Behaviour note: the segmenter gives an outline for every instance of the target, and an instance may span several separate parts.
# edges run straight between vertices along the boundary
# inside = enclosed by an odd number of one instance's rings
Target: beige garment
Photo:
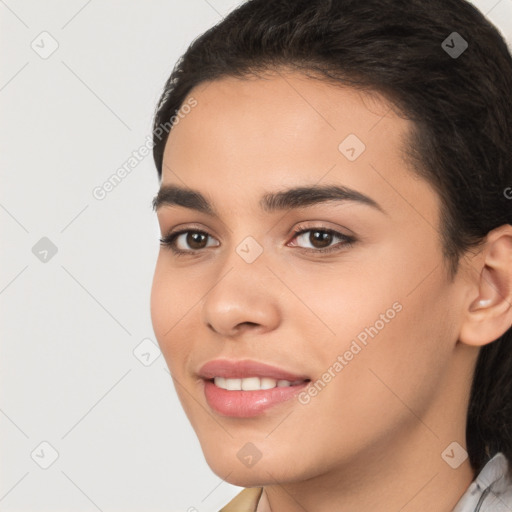
[[[247,488],[243,490],[238,494],[226,505],[218,512],[255,512],[260,498],[262,493],[263,487],[257,488]]]

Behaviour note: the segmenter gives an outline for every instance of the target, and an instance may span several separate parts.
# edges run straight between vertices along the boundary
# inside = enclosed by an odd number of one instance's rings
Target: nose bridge
[[[261,278],[269,270],[265,268],[266,256],[266,249],[264,247],[266,235],[264,230],[266,226],[258,224],[256,211],[251,208],[257,208],[249,204],[247,199],[244,206],[244,198],[240,196],[236,202],[238,209],[230,212],[231,221],[230,226],[225,228],[229,231],[227,242],[229,246],[229,252],[222,256],[226,270],[234,266],[245,274],[249,275],[255,271],[259,273]]]
[[[266,282],[271,274],[266,266],[266,256],[263,245],[252,235],[239,236],[233,231],[231,247],[219,267],[218,279],[212,291],[222,292],[238,294],[238,301],[242,302],[246,296],[254,297],[271,289],[267,286],[260,286],[264,281]]]
[[[251,265],[260,259],[260,266],[261,264],[262,256],[264,252],[264,248],[262,244],[251,235],[247,235],[237,244],[235,248],[235,252],[247,265]]]
[[[241,241],[236,242],[236,233],[232,232],[232,236],[234,241],[229,251],[218,268],[217,280],[205,297],[202,306],[202,318],[205,323],[224,335],[232,334],[237,326],[242,323],[258,324],[272,329],[278,321],[278,314],[279,308],[275,299],[278,295],[273,296],[271,283],[272,275],[267,266],[263,245],[252,235],[242,236]]]

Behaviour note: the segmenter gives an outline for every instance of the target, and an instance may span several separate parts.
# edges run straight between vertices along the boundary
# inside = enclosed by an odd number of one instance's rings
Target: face
[[[247,486],[311,478],[403,445],[413,434],[431,440],[429,431],[418,432],[418,416],[441,421],[436,411],[442,403],[440,388],[449,385],[458,328],[453,305],[457,298],[457,285],[448,280],[439,242],[439,198],[430,185],[414,176],[401,157],[401,144],[411,125],[377,96],[335,86],[289,71],[260,79],[225,78],[195,87],[190,96],[197,102],[172,130],[165,149],[161,190],[170,185],[197,192],[195,196],[162,191],[157,213],[162,236],[175,235],[171,245],[160,247],[151,294],[151,313],[154,331],[170,371],[181,402],[213,471],[233,484]]]

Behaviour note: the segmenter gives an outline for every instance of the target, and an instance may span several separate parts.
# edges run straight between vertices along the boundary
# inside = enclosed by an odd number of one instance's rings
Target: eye
[[[203,231],[197,230],[184,229],[176,232],[171,233],[160,239],[161,245],[170,248],[176,255],[193,253],[206,247],[210,245],[205,245],[205,241],[207,241],[209,236],[211,238],[209,234]],[[189,248],[185,247],[186,248],[179,247],[179,245],[188,245]]]
[[[351,247],[356,240],[354,237],[346,235],[334,230],[328,228],[318,227],[303,229],[300,225],[294,233],[294,238],[302,242],[311,244],[311,247],[304,247],[307,252],[320,253],[326,253],[341,250],[345,247]],[[335,245],[330,245],[338,238],[341,242]]]

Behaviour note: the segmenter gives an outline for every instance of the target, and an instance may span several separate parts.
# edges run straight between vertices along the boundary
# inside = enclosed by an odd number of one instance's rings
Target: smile
[[[245,391],[266,390],[278,387],[287,387],[301,384],[305,381],[301,380],[291,382],[287,380],[278,380],[267,377],[263,377],[233,378],[216,377],[212,380],[217,387],[227,390],[241,390]]]
[[[203,392],[207,403],[211,410],[223,416],[243,418],[249,418],[261,415],[266,411],[292,399],[309,384],[311,379],[304,375],[298,374],[267,364],[249,360],[235,361],[224,359],[217,359],[209,362],[202,366],[198,373],[202,380]]]

